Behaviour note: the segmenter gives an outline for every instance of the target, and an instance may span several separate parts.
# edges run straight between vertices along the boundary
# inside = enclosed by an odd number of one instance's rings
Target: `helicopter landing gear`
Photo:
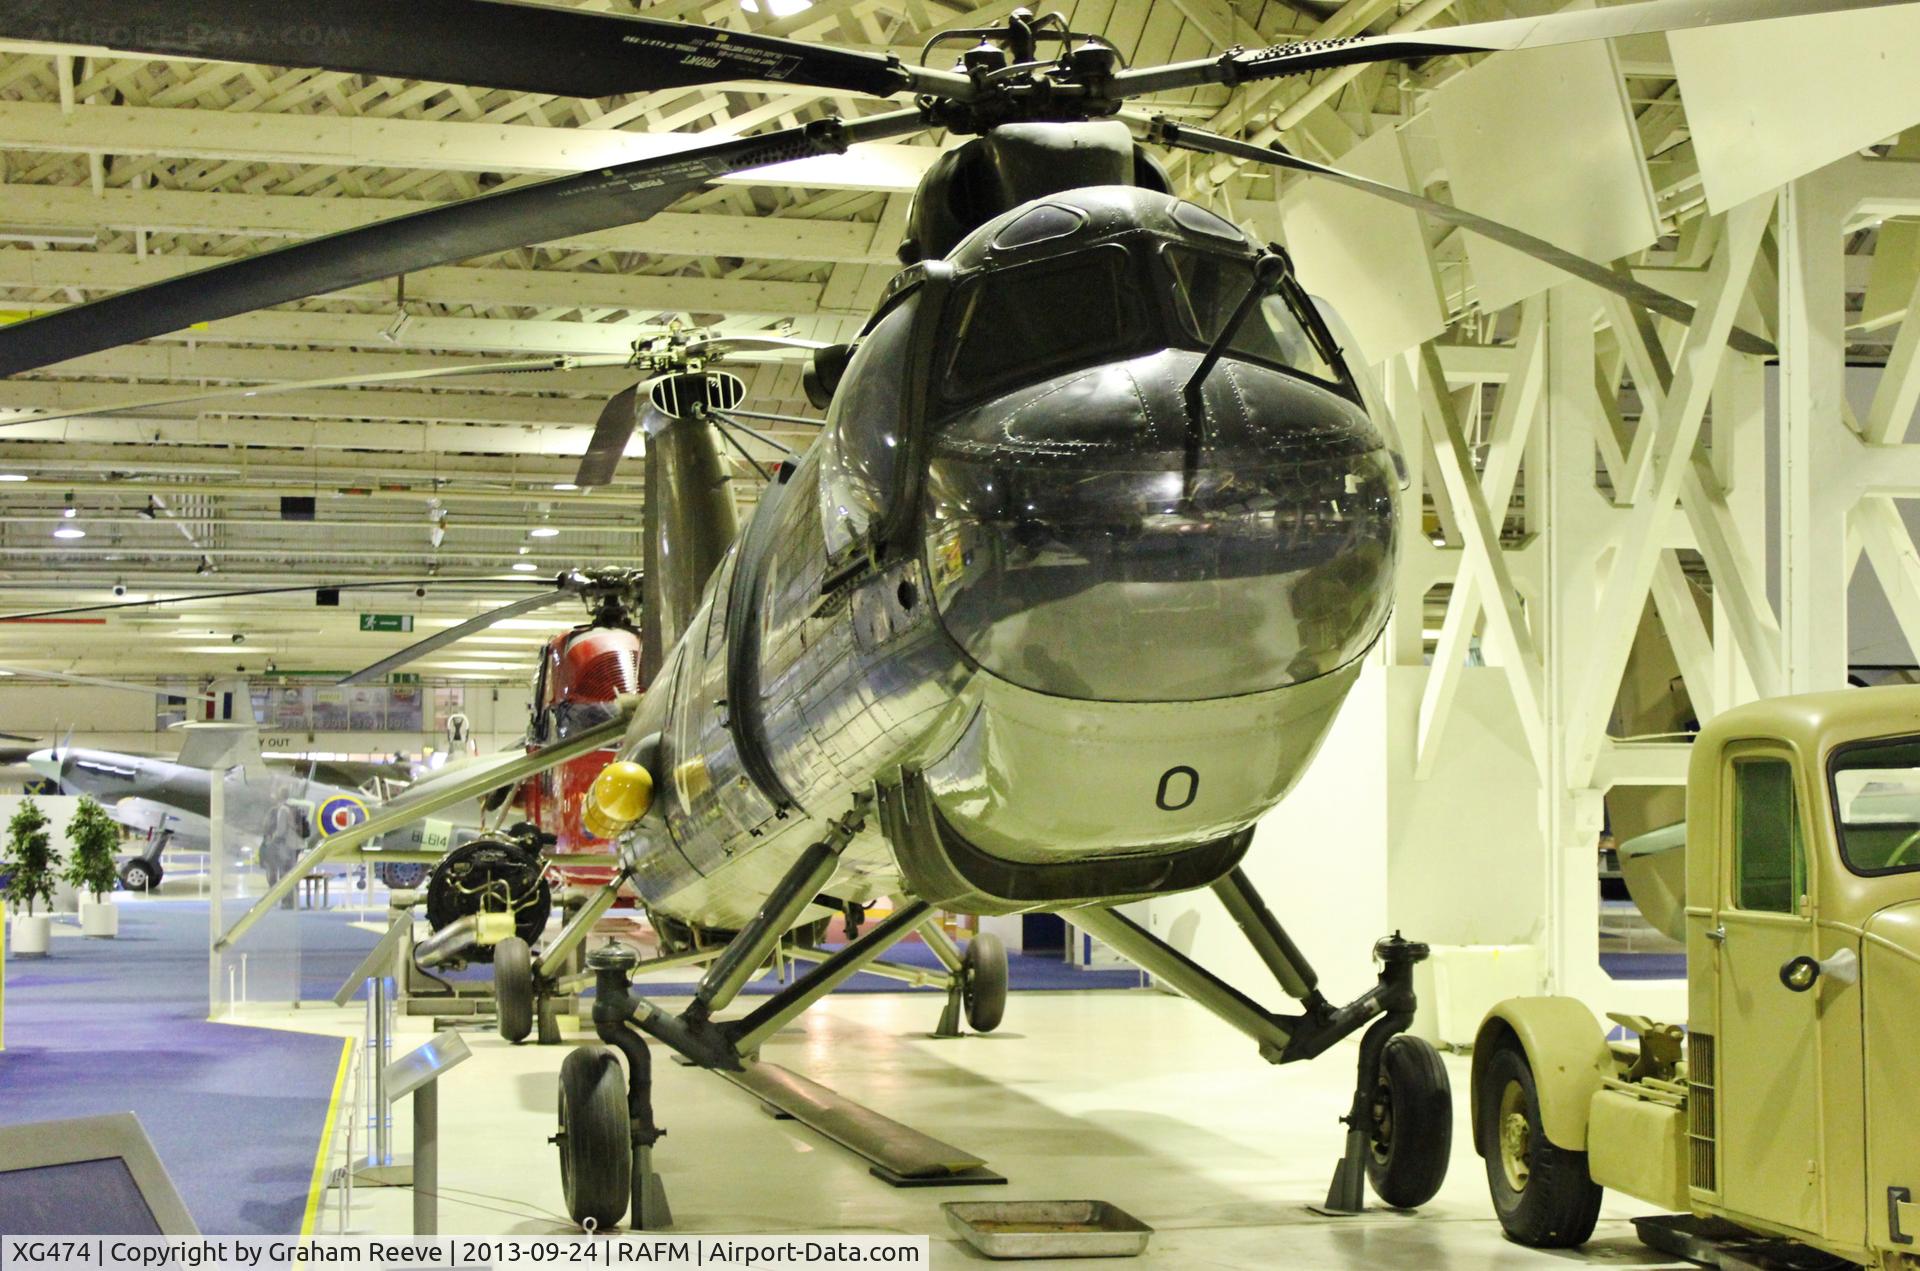
[[[565,1058],[561,1067],[558,1100],[559,1130],[552,1140],[559,1149],[561,1180],[568,1213],[575,1223],[604,1229],[616,1226],[629,1208],[632,1161],[624,1074],[617,1053],[609,1046],[579,1046]]]
[[[645,1040],[625,1022],[630,971],[639,962],[632,950],[612,944],[591,954],[588,963],[596,977],[595,1025],[604,1045],[579,1046],[563,1061],[560,1077],[558,1132],[551,1141],[559,1148],[562,1185],[570,1218],[588,1229],[611,1229],[630,1213],[632,1230],[661,1230],[673,1222],[661,1178],[652,1169],[651,1150],[663,1134],[654,1123],[651,1102],[651,1058]]]
[[[951,1038],[965,1035],[959,1024],[963,1016],[968,1027],[975,1033],[991,1033],[1003,1021],[1007,998],[1009,973],[1007,952],[1001,939],[992,933],[977,933],[958,957],[950,970],[947,1003],[932,1037]],[[939,956],[944,952],[935,943],[937,928],[922,927],[923,936]],[[945,933],[938,933],[938,940],[946,941]]]
[[[1431,1199],[1444,1179],[1452,1137],[1452,1107],[1446,1073],[1430,1045],[1404,1034],[1414,1017],[1413,967],[1428,956],[1428,947],[1393,935],[1376,942],[1373,953],[1381,968],[1376,986],[1349,1004],[1337,1008],[1317,990],[1317,975],[1237,867],[1211,887],[1285,992],[1303,1006],[1301,1015],[1279,1015],[1267,1010],[1125,916],[1100,905],[1073,910],[1071,921],[1253,1039],[1268,1062],[1287,1063],[1314,1058],[1364,1026],[1355,1093],[1347,1117],[1344,1151],[1323,1204],[1312,1206],[1315,1212],[1337,1216],[1364,1212],[1366,1183],[1390,1206],[1409,1209]]]

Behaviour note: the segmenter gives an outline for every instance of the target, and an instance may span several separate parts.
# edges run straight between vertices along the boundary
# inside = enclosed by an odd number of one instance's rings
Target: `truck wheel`
[[[964,988],[963,997],[969,1026],[977,1033],[989,1033],[999,1026],[1004,1016],[1008,988],[1009,970],[1007,953],[999,937],[991,933],[978,933],[969,943],[963,957]]]
[[[559,1149],[562,1186],[570,1218],[584,1227],[590,1218],[600,1231],[614,1227],[626,1213],[630,1199],[632,1152],[625,1074],[615,1052],[609,1046],[580,1046],[568,1054],[561,1067],[558,1105],[560,1128],[554,1140]]]
[[[508,936],[494,946],[493,975],[499,1035],[511,1043],[517,1043],[529,1036],[534,1024],[534,991],[530,948],[519,936]]]
[[[1491,1196],[1499,1220],[1509,1239],[1533,1248],[1569,1248],[1585,1243],[1595,1228],[1603,1192],[1590,1178],[1586,1153],[1565,1150],[1550,1143],[1541,1128],[1540,1108],[1534,1075],[1523,1048],[1510,1039],[1500,1043],[1481,1070],[1476,1137],[1484,1155]]]
[[[1385,1204],[1398,1208],[1415,1208],[1432,1199],[1446,1178],[1452,1144],[1452,1107],[1450,1083],[1439,1055],[1427,1041],[1402,1033],[1389,1039],[1384,1049],[1373,1100],[1367,1173],[1372,1188]]]

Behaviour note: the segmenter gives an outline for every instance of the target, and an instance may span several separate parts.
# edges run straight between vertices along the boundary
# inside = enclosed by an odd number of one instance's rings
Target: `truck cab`
[[[1684,939],[1688,957],[1688,1017],[1683,1026],[1612,1015],[1639,1043],[1613,1045],[1585,1005],[1567,998],[1518,998],[1496,1005],[1481,1026],[1474,1053],[1473,1124],[1496,1209],[1510,1238],[1539,1247],[1575,1246],[1591,1235],[1603,1186],[1753,1235],[1791,1241],[1865,1266],[1920,1267],[1920,919],[1920,687],[1901,686],[1771,699],[1724,712],[1701,731],[1690,758],[1685,844],[1627,874],[1649,919]]]

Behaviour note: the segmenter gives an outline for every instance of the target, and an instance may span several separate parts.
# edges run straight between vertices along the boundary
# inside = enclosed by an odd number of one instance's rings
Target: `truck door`
[[[1722,1203],[1735,1215],[1746,1214],[1803,1231],[1815,1231],[1821,1210],[1819,1026],[1815,995],[1790,991],[1780,980],[1783,965],[1815,950],[1804,818],[1807,807],[1794,758],[1786,751],[1761,745],[1730,747],[1722,776],[1724,835],[1715,927],[1708,936],[1715,947],[1719,1033],[1716,1046]]]

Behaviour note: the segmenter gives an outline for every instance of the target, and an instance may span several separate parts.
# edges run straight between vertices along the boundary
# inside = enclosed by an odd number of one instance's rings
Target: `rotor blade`
[[[196,392],[114,404],[47,410],[24,409],[15,416],[0,418],[0,427],[135,412],[230,398],[245,399],[302,391],[390,384],[470,375],[548,372],[625,365],[630,359],[627,355],[605,354],[476,362],[385,373],[211,388]]]
[[[518,187],[369,224],[153,284],[0,328],[0,375],[7,375],[268,306],[349,288],[423,268],[645,220],[716,177],[769,164],[845,150],[858,142],[913,132],[924,126],[918,109],[848,121],[824,120],[756,136],[725,138],[669,154]]]
[[[909,91],[969,96],[971,81],[957,74],[907,66],[891,56],[657,19],[496,0],[335,0],[305,10],[281,0],[143,0],[133,11],[121,0],[0,0],[0,39],[92,46],[167,56],[300,67],[573,97],[592,98],[731,81],[774,82],[880,96]]]
[[[396,653],[336,681],[337,686],[357,684],[376,677],[467,636],[486,629],[500,621],[551,605],[576,593],[564,587],[522,599],[489,611],[417,642]]]
[[[1693,28],[1907,4],[1915,0],[1647,0],[1641,3],[1396,33],[1288,43],[1255,50],[1234,50],[1213,58],[1121,71],[1113,76],[1108,90],[1117,97],[1133,97],[1209,84],[1236,84],[1291,76],[1343,66],[1427,57],[1517,50]]]
[[[68,683],[140,693],[163,698],[171,697],[194,698],[210,701],[215,700],[214,695],[204,691],[178,692],[169,688],[73,674],[32,669],[15,666],[0,667],[0,673],[10,676],[21,676],[54,680]]]
[[[627,388],[610,398],[601,411],[574,478],[574,484],[584,489],[610,484],[638,422],[638,384]]]
[[[106,602],[0,616],[0,624],[107,611],[142,608],[203,601],[324,590],[338,591],[395,587],[442,587],[478,585],[495,586],[549,586],[545,580],[535,579],[471,578],[431,578],[397,579],[358,582],[320,583],[275,587],[251,588],[131,601]]]
[[[789,337],[719,334],[690,341],[685,348],[689,355],[717,358],[744,351],[800,352],[809,353],[828,346],[824,342]]]
[[[1533,257],[1658,314],[1688,324],[1695,315],[1694,307],[1653,287],[1513,227],[1407,191],[1290,154],[1181,125],[1161,117],[1148,122],[1129,115],[1129,124],[1148,123],[1147,136],[1155,142],[1264,164],[1321,178],[1388,200],[1446,224],[1457,226]],[[1728,346],[1744,353],[1766,356],[1777,353],[1776,347],[1762,337],[1735,326],[1729,336]]]

